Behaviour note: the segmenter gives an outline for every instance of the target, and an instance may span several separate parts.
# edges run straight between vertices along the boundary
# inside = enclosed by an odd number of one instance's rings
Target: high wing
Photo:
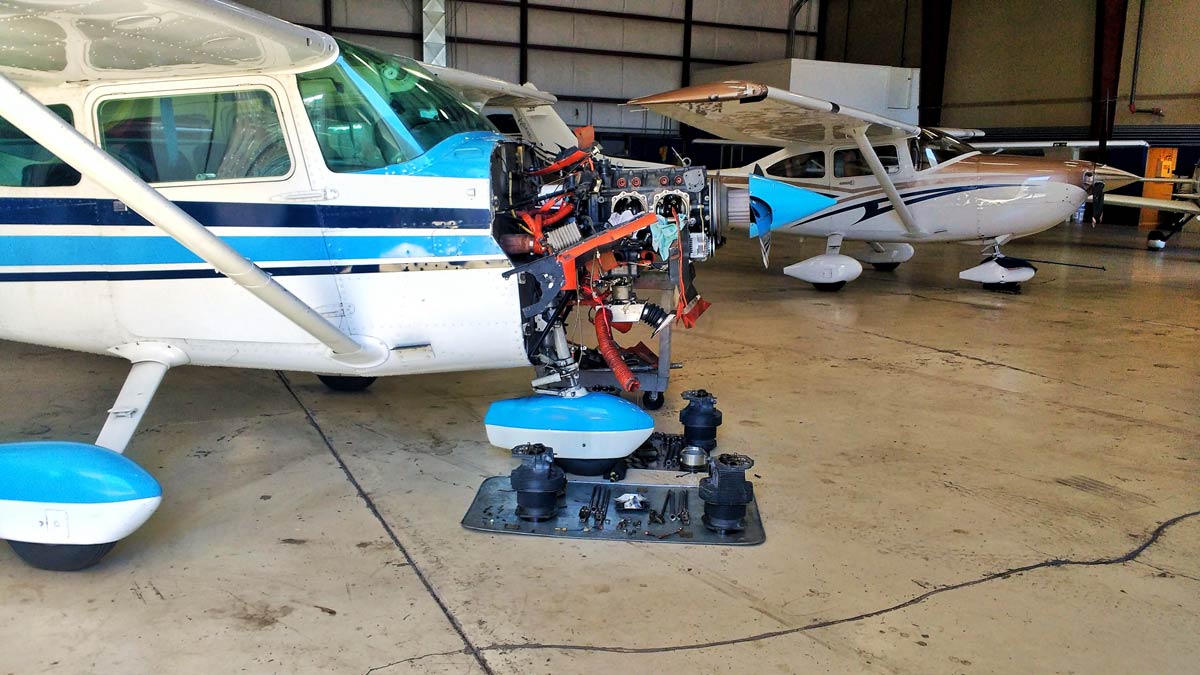
[[[730,140],[785,146],[797,144],[829,144],[838,140],[853,139],[909,235],[914,238],[928,237],[929,232],[917,222],[895,187],[872,146],[874,141],[914,135],[922,131],[919,127],[850,107],[753,82],[732,80],[723,82],[704,84],[631,100],[630,105],[642,105],[655,112]]]
[[[1077,140],[1073,141],[1024,141],[972,142],[972,147],[981,150],[996,151],[1030,149],[1077,148],[1088,149],[1099,148],[1101,142],[1094,140]],[[1148,142],[1141,140],[1111,140],[1106,142],[1106,146],[1110,148],[1133,147],[1149,147]]]
[[[110,0],[82,0],[75,2],[44,0],[5,0],[0,3],[0,71],[15,82],[54,84],[69,82],[199,76],[247,72],[296,72],[325,66],[336,58],[339,51],[332,37],[234,4],[217,0],[202,3],[183,0],[140,0],[133,2]]]
[[[1137,208],[1151,209],[1195,216],[1200,216],[1200,205],[1192,201],[1159,199],[1136,196],[1110,194],[1106,194],[1104,198],[1107,205],[1113,205]],[[1195,195],[1184,195],[1194,199]]]
[[[731,81],[703,84],[630,100],[629,104],[643,106],[657,113],[730,140],[781,146],[803,143],[818,144],[851,137],[854,129],[870,125],[867,134],[872,140],[920,133],[919,127],[825,100],[814,98],[753,82]]]
[[[538,90],[530,84],[518,85],[501,79],[447,67],[428,64],[422,64],[444,83],[458,91],[473,105],[478,109],[491,105],[503,107],[530,107],[555,104],[558,99],[552,94]]]

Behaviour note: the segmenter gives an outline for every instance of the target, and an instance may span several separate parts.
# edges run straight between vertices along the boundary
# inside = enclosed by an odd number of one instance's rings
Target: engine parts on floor
[[[563,493],[559,495],[555,515],[549,519],[533,521],[520,518],[516,513],[517,499],[508,475],[485,479],[462,521],[463,527],[484,532],[578,539],[593,539],[659,543],[682,543],[702,545],[756,545],[766,540],[759,510],[750,490],[751,500],[743,505],[743,514],[739,519],[740,529],[715,529],[700,526],[708,506],[701,498],[691,499],[690,495],[700,490],[695,486],[637,483],[608,484],[585,480],[567,480]],[[643,502],[658,506],[670,499],[669,513],[661,514],[656,511],[623,511],[616,508],[616,497],[635,493]]]
[[[535,522],[548,519],[554,516],[558,507],[558,495],[566,486],[565,472],[554,464],[554,451],[540,444],[528,444],[513,448],[512,454],[523,462],[509,475],[511,488],[516,492],[516,514],[521,519]]]
[[[724,453],[712,458],[709,465],[710,475],[700,481],[698,490],[700,498],[704,501],[704,523],[708,529],[724,534],[738,532],[746,527],[747,506],[754,501],[753,484],[746,480],[745,472],[754,465],[753,460],[745,455]]]
[[[716,396],[703,389],[684,391],[681,396],[689,402],[686,407],[680,411],[679,418],[684,427],[684,440],[686,446],[694,446],[702,449],[707,452],[716,448],[716,428],[722,424],[723,415],[721,411],[715,407],[716,401]]]

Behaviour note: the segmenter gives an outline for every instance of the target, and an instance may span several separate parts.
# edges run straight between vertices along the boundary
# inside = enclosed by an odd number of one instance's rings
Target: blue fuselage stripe
[[[278,204],[180,201],[175,204],[206,227],[272,227],[340,229],[349,228],[409,228],[486,229],[490,227],[490,213],[488,209],[353,206],[309,204]],[[29,225],[58,225],[152,226],[149,222],[117,201],[110,199],[0,198],[0,224]]]
[[[260,263],[295,261],[374,260],[402,262],[413,259],[444,258],[452,259],[496,254],[501,251],[490,236],[438,235],[353,236],[328,237],[314,236],[259,237],[249,236],[230,236],[222,239],[245,257]],[[18,266],[109,266],[187,264],[203,263],[202,259],[171,238],[163,236],[43,236],[0,236],[0,268]]]
[[[218,234],[226,227],[255,228],[302,228],[289,236],[228,235],[222,238],[245,257],[260,263],[317,263],[312,267],[280,266],[277,273],[312,274],[350,271],[341,261],[357,261],[355,271],[378,271],[380,264],[400,264],[415,260],[453,262],[485,256],[503,255],[490,233],[490,210],[482,209],[390,207],[201,202],[176,202],[185,212]],[[198,265],[204,262],[181,244],[153,230],[149,222],[110,199],[0,198],[0,225],[45,226],[38,234],[0,235],[0,272],[0,281],[90,279],[204,278],[216,274],[210,270],[149,269],[119,270],[121,266]],[[147,227],[147,234],[111,233],[56,235],[53,230],[59,225]],[[15,271],[13,267],[56,266],[64,271]],[[83,266],[113,268],[106,270],[66,270]],[[369,234],[352,233],[367,229],[376,231]],[[418,235],[412,228],[426,229]]]

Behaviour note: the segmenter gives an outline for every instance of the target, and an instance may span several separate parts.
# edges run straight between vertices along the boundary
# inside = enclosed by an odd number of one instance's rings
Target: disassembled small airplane
[[[784,273],[808,282],[820,290],[837,291],[862,273],[861,261],[889,271],[913,257],[915,243],[976,242],[986,247],[984,262],[958,275],[994,290],[1015,290],[1036,272],[1029,262],[1002,255],[1000,246],[1014,238],[1037,233],[1062,222],[1078,210],[1091,193],[1096,214],[1102,212],[1104,191],[1138,180],[1133,174],[1089,162],[1002,155],[985,155],[950,136],[835,103],[748,81],[728,81],[701,85],[635,99],[630,102],[731,141],[780,146],[780,150],[745,168],[720,171],[715,211],[724,212],[730,225],[750,225],[752,235],[760,235],[766,263],[771,230],[826,239],[826,253],[786,267]],[[786,212],[789,207],[811,205],[811,195],[781,189],[778,182],[803,187],[827,198],[824,208],[809,216]],[[845,239],[868,242],[868,250],[846,255],[840,250]],[[766,175],[754,176],[760,166]]]
[[[581,472],[602,470],[632,452],[652,432],[653,420],[631,402],[581,386],[588,359],[626,392],[637,389],[639,380],[626,361],[649,350],[621,350],[611,334],[640,322],[657,331],[676,319],[690,326],[707,305],[692,285],[692,263],[708,256],[715,240],[703,167],[622,168],[585,149],[570,148],[554,156],[500,135],[476,109],[411,60],[359,47],[230,3],[169,0],[56,2],[32,0],[0,4],[0,286],[0,338],[125,358],[133,365],[94,445],[45,441],[0,444],[0,534],[26,562],[45,569],[79,569],[95,563],[153,514],[163,495],[157,481],[123,454],[167,370],[184,364],[312,371],[334,389],[363,389],[377,376],[535,366],[534,396],[495,403],[485,419],[489,438],[505,447],[542,442]],[[573,309],[592,313],[597,349],[569,342],[564,324]],[[665,307],[643,299],[643,275],[668,279]],[[505,83],[516,102],[545,103],[547,96]],[[463,89],[496,87],[496,81],[462,74]],[[643,399],[649,408],[662,403],[661,388]]]

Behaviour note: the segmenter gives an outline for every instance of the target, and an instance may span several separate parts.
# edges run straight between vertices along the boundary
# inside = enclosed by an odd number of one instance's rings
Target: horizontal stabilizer
[[[834,205],[836,200],[810,190],[758,175],[749,175],[749,190],[751,198],[751,215],[750,236],[755,237],[794,223]]]

